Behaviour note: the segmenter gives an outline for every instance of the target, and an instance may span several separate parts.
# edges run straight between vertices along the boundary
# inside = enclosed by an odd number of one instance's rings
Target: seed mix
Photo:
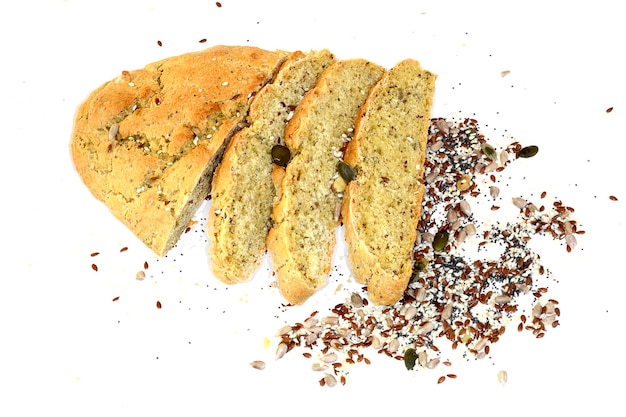
[[[484,138],[476,119],[448,120],[434,117],[431,121],[424,175],[426,188],[414,251],[415,263],[414,274],[401,300],[393,306],[371,306],[366,297],[366,288],[347,295],[345,302],[336,305],[320,320],[317,310],[301,323],[283,326],[277,334],[279,341],[276,358],[280,358],[297,347],[313,353],[304,356],[314,361],[313,370],[329,371],[319,382],[321,386],[334,386],[332,375],[337,376],[344,385],[351,365],[370,362],[366,355],[380,354],[405,363],[407,369],[412,372],[422,369],[435,369],[442,360],[439,347],[446,342],[452,350],[462,349],[465,357],[482,358],[489,354],[492,345],[499,341],[508,326],[515,322],[519,331],[529,331],[537,338],[542,338],[549,327],[558,327],[560,313],[557,300],[548,297],[548,286],[539,286],[539,281],[553,279],[529,244],[533,236],[540,235],[563,241],[568,252],[574,249],[576,242],[575,234],[585,234],[573,217],[574,209],[557,200],[548,206],[546,191],[541,193],[542,204],[537,205],[522,196],[514,197],[510,204],[520,211],[517,220],[503,224],[497,222],[481,223],[472,209],[472,201],[479,197],[497,199],[501,190],[495,185],[501,172],[518,158],[530,158],[538,152],[537,145],[523,146],[517,141],[498,151]],[[487,256],[487,247],[496,247],[501,253],[497,256]],[[456,374],[447,374],[436,381],[441,384],[447,378],[456,378]],[[506,380],[506,374],[502,372],[497,376],[502,384]],[[530,318],[520,312],[531,311]],[[500,208],[493,203],[492,210]]]

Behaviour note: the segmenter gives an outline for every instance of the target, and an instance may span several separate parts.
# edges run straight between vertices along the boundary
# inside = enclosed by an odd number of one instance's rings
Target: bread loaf
[[[318,289],[324,285],[330,270],[335,242],[335,230],[338,224],[341,193],[334,189],[333,184],[337,177],[337,165],[341,158],[344,145],[352,135],[355,117],[368,95],[370,89],[382,76],[384,69],[377,65],[362,59],[338,61],[324,71],[314,88],[309,91],[298,106],[285,131],[286,143],[291,152],[292,158],[282,175],[275,175],[275,179],[280,181],[275,205],[272,213],[273,225],[268,235],[267,243],[272,266],[276,274],[279,288],[284,298],[292,304],[302,304]]]
[[[294,110],[304,95],[315,83],[318,77],[335,59],[328,50],[306,53],[294,52],[282,66],[275,79],[260,90],[250,108],[248,119],[248,126],[236,133],[229,144],[213,178],[212,191],[212,201],[208,217],[208,233],[211,241],[209,251],[213,275],[222,281],[230,284],[245,281],[253,274],[266,252],[266,240],[270,225],[271,213],[275,192],[271,177],[273,166],[271,153],[273,145],[284,144],[284,129]]]
[[[209,192],[212,174],[230,137],[240,128],[249,108],[250,100],[273,76],[287,56],[286,51],[271,52],[252,47],[216,46],[205,50],[168,58],[135,71],[123,71],[121,75],[96,89],[78,109],[71,141],[71,152],[76,169],[93,195],[107,205],[110,211],[158,255],[163,255],[174,245]]]
[[[347,147],[344,161],[354,168],[355,178],[347,186],[342,206],[342,218],[348,250],[348,262],[357,281],[367,285],[369,298],[376,304],[391,305],[398,301],[404,293],[412,274],[414,245],[424,189],[422,181],[431,108],[433,98],[436,75],[422,68],[418,62],[410,59],[401,62],[387,72],[372,90],[357,120],[354,137]]]

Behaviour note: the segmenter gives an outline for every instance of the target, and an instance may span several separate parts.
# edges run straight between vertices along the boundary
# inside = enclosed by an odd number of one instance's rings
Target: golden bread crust
[[[357,119],[354,138],[347,147],[343,160],[354,168],[357,177],[347,185],[342,206],[342,216],[345,238],[348,245],[348,262],[357,281],[367,285],[369,298],[376,304],[391,305],[398,301],[404,293],[412,274],[413,264],[413,248],[416,237],[424,189],[422,181],[430,116],[436,76],[421,67],[417,61],[408,59],[399,63],[386,73],[372,90]]]
[[[316,291],[324,285],[330,271],[335,243],[335,230],[339,223],[337,209],[341,203],[341,196],[332,189],[332,184],[337,175],[338,152],[347,140],[344,136],[354,127],[354,118],[366,99],[370,89],[380,78],[384,70],[379,66],[362,59],[356,59],[336,62],[324,71],[314,88],[307,93],[297,108],[293,117],[285,129],[286,143],[291,151],[292,159],[287,166],[277,194],[277,201],[272,212],[273,225],[268,234],[267,245],[280,290],[284,297],[292,304],[302,304]]]
[[[281,51],[271,52],[252,47],[219,45],[202,51],[184,54],[152,63],[142,69],[127,71],[93,91],[78,109],[70,145],[73,162],[84,183],[95,197],[107,205],[110,211],[158,255],[164,255],[178,240],[194,213],[208,194],[212,174],[230,137],[240,128],[249,108],[249,99],[270,80],[288,54]]]

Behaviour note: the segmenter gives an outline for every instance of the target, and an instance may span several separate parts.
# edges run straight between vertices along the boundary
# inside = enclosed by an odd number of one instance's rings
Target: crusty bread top
[[[72,157],[78,172],[91,192],[108,206],[112,213],[157,254],[163,255],[175,244],[191,218],[208,193],[212,172],[229,137],[238,129],[249,108],[249,100],[272,76],[286,57],[286,52],[271,52],[252,47],[216,46],[205,50],[164,59],[139,70],[127,71],[95,90],[78,109],[71,144]]]
[[[365,101],[370,89],[381,77],[384,69],[375,64],[362,59],[355,59],[336,62],[324,71],[314,88],[307,93],[295,112],[285,131],[287,146],[291,149],[292,159],[287,166],[278,190],[277,201],[273,210],[273,226],[268,235],[268,246],[271,262],[277,277],[279,288],[284,297],[292,304],[302,304],[318,289],[325,284],[327,276],[330,271],[335,241],[335,229],[338,224],[338,209],[342,196],[331,187],[337,175],[337,165],[341,156],[341,151],[354,126],[354,118]]]
[[[376,304],[390,305],[399,300],[407,286],[412,274],[413,259],[412,255],[421,208],[423,189],[422,179],[431,109],[436,75],[424,70],[417,61],[408,59],[401,62],[388,71],[373,89],[357,120],[354,138],[349,144],[344,157],[346,162],[354,168],[356,178],[348,184],[342,207],[342,217],[345,228],[345,238],[348,244],[348,261],[357,281],[368,285],[368,297]]]
[[[275,193],[271,177],[273,166],[271,151],[273,146],[280,143],[284,144],[284,129],[294,110],[304,95],[315,83],[320,73],[336,59],[327,49],[308,53],[294,52],[283,65],[273,81],[260,90],[251,106],[248,118],[249,126],[236,133],[226,149],[223,159],[213,177],[212,201],[208,217],[208,232],[211,242],[209,250],[212,271],[215,277],[226,283],[242,282],[250,278],[266,252],[266,239],[270,226],[271,211]]]

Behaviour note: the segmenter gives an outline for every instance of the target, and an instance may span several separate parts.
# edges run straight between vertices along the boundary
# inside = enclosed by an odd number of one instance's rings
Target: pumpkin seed
[[[428,266],[428,259],[427,261],[424,257],[420,257],[416,259],[413,270],[414,272],[414,276],[416,279],[420,272],[421,272],[425,271]]]
[[[290,153],[289,149],[285,146],[281,145],[274,145],[271,150],[271,155],[273,163],[277,165],[282,167],[286,167],[290,159]]]
[[[531,146],[527,146],[523,148],[519,151],[518,156],[524,158],[529,158],[535,156],[538,152],[538,146],[532,145]]]
[[[442,230],[438,231],[435,235],[432,245],[434,250],[436,251],[440,251],[444,249],[448,242],[449,236],[449,234],[447,230]]]
[[[411,348],[409,348],[405,351],[404,356],[404,360],[405,366],[407,370],[411,370],[413,369],[418,358],[418,355],[415,349]]]
[[[349,182],[354,179],[355,175],[353,170],[352,169],[348,164],[343,161],[340,161],[337,166],[337,170],[340,176],[347,182]]]
[[[482,151],[488,158],[492,160],[496,160],[497,156],[497,154],[494,148],[494,147],[487,143],[483,143],[481,146]]]
[[[465,174],[459,180],[458,179],[456,184],[459,191],[464,191],[470,188],[472,181],[471,176],[467,174]]]

